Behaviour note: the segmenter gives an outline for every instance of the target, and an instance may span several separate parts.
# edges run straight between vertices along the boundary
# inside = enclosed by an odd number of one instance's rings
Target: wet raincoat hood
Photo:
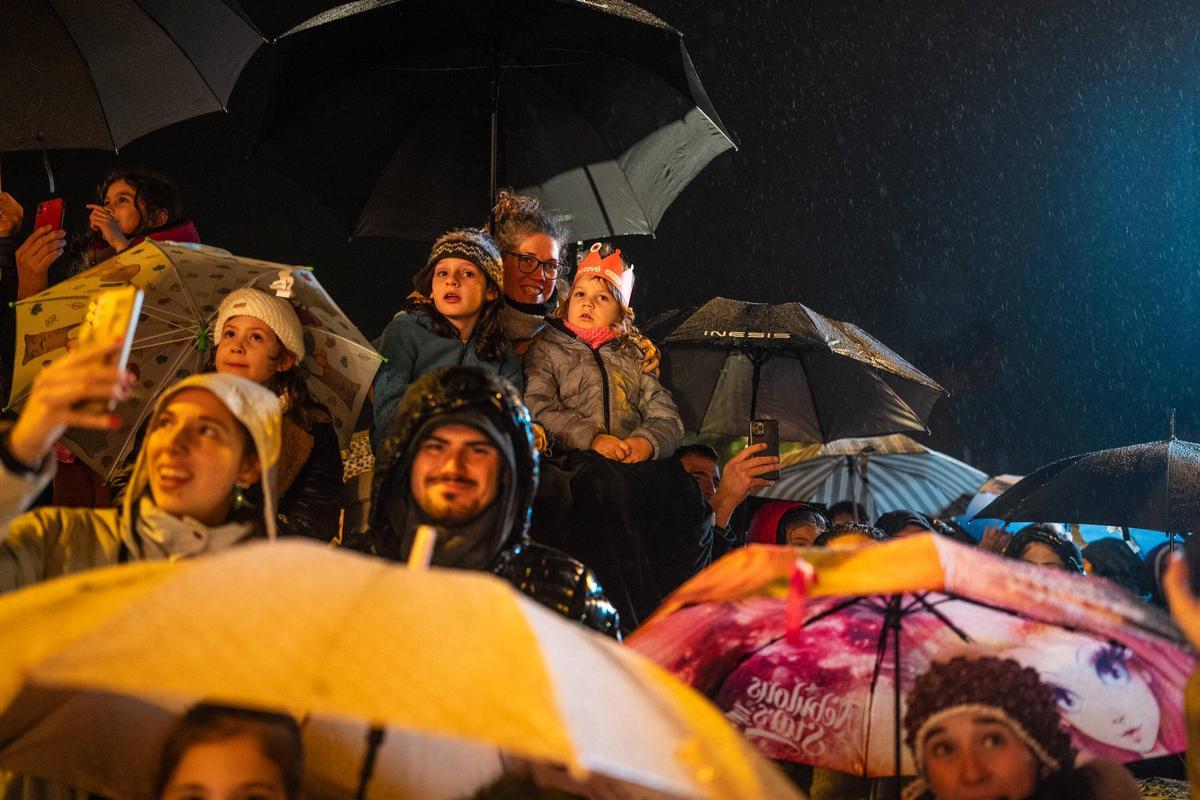
[[[276,537],[276,476],[280,453],[282,418],[279,399],[272,391],[250,380],[232,375],[213,373],[202,373],[189,376],[172,385],[160,395],[148,419],[153,420],[168,400],[180,391],[190,388],[205,389],[217,397],[249,432],[259,459],[261,472],[260,483],[262,488],[264,528],[270,540]],[[134,505],[149,488],[149,467],[147,463],[147,447],[143,444],[131,473],[128,488],[124,495],[123,512],[127,519],[133,519]]]
[[[437,424],[471,424],[497,441],[507,472],[506,485],[497,494],[496,537],[490,549],[497,553],[525,542],[538,480],[538,455],[533,443],[531,417],[513,386],[493,372],[470,367],[445,367],[429,372],[412,383],[396,410],[391,429],[382,444],[376,464],[369,524],[377,553],[398,560],[408,557],[401,545],[407,532],[395,529],[394,520],[408,519],[414,503],[409,485],[409,475],[416,444]]]

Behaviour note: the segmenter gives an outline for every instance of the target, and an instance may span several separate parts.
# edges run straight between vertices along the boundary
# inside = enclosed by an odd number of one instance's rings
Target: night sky
[[[990,473],[1021,472],[1074,453],[1167,437],[1170,408],[1178,408],[1180,438],[1200,439],[1200,385],[1194,321],[1200,311],[1200,170],[1196,101],[1200,84],[1200,10],[1191,3],[1162,0],[954,2],[817,2],[662,0],[642,4],[681,30],[709,96],[740,147],[717,158],[668,209],[655,238],[629,237],[620,243],[639,269],[634,304],[641,318],[722,295],[757,301],[800,301],[830,316],[856,322],[946,387],[952,393],[933,410],[929,443]],[[158,166],[179,182],[204,240],[245,255],[316,266],[317,276],[369,337],[378,333],[406,292],[428,246],[395,240],[351,240],[316,199],[265,166],[243,157],[252,146],[276,56],[266,47],[253,59],[230,103],[230,113],[187,121],[133,143],[119,154],[77,150],[49,154],[72,229],[86,224],[84,204],[101,172],[116,163]],[[48,191],[39,153],[17,153],[3,159],[3,186],[25,204],[28,220]]]

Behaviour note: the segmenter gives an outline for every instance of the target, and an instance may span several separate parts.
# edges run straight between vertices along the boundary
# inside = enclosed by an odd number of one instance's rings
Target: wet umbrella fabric
[[[827,506],[849,498],[866,504],[870,520],[890,510],[904,509],[934,514],[948,502],[965,492],[977,490],[987,479],[986,474],[945,454],[929,449],[904,435],[841,440],[817,447],[796,451],[784,457],[780,478],[771,486],[756,493],[758,497],[822,503]]]
[[[281,40],[288,66],[281,69],[256,157],[307,185],[355,236],[387,236],[429,241],[449,228],[486,221],[496,184],[536,196],[560,214],[575,239],[652,233],[669,204],[713,158],[734,145],[702,87],[679,32],[639,7],[617,0],[601,4],[579,0],[451,0],[439,3],[368,3],[377,8],[300,31]],[[495,159],[491,158],[493,108],[497,108]]]
[[[309,269],[234,256],[220,248],[146,240],[108,260],[15,305],[17,329],[11,407],[20,408],[39,370],[63,354],[85,317],[90,299],[97,291],[123,285],[134,285],[146,292],[128,365],[137,376],[133,396],[116,407],[123,424],[114,432],[70,429],[63,442],[87,465],[107,479],[125,463],[158,393],[174,381],[201,370],[214,344],[209,333],[222,298],[234,289],[250,286],[269,292],[289,291],[304,329],[306,353],[302,368],[307,370],[310,394],[329,409],[342,443],[346,447],[381,357],[331,299]]]
[[[324,797],[350,797],[357,784],[368,726],[386,729],[367,797],[448,798],[467,796],[476,788],[462,783],[495,777],[502,755],[569,768],[578,778],[618,784],[634,798],[798,798],[778,772],[760,759],[704,699],[638,655],[530,601],[493,575],[459,570],[419,570],[310,543],[295,541],[244,546],[216,556],[177,563],[146,562],[71,576],[0,598],[0,623],[10,655],[0,673],[0,765],[109,796],[149,796],[148,785],[169,716],[199,699],[258,708],[285,709],[301,717],[312,752],[305,769]]]
[[[780,440],[792,442],[830,442],[840,439],[926,430],[926,421],[935,402],[944,393],[941,387],[879,341],[855,325],[830,319],[798,303],[760,304],[717,297],[688,314],[667,312],[667,324],[651,324],[643,332],[660,343],[663,354],[663,383],[670,388],[687,430],[703,435],[745,436],[752,416],[780,420]]]
[[[5,80],[0,83],[0,151],[76,148],[116,149],[145,134],[178,121],[225,108],[240,72],[264,40],[252,25],[222,0],[191,0],[184,2],[117,0],[85,0],[76,3],[59,0],[26,0],[5,4],[0,32],[0,52],[7,53]]]
[[[1121,526],[1176,533],[1200,531],[1200,444],[1172,439],[1072,456],[1040,468],[1021,480],[976,514],[980,517],[1032,522],[1047,521]]]
[[[867,776],[893,775],[899,755],[903,774],[912,774],[911,753],[899,753],[897,733],[903,714],[902,698],[931,663],[960,653],[1009,657],[1034,668],[1056,690],[1064,723],[1081,752],[1129,761],[1182,751],[1186,745],[1182,688],[1197,662],[1170,619],[1107,581],[1013,561],[930,534],[845,551],[756,546],[732,554],[680,588],[628,643],[713,699],[764,755]],[[797,581],[796,558],[805,559],[815,575]]]

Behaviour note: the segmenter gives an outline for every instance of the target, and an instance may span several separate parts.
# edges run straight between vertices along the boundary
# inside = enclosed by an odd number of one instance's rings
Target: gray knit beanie
[[[481,229],[458,229],[443,234],[434,244],[430,252],[425,268],[414,277],[414,288],[420,293],[426,296],[430,295],[432,288],[433,269],[438,262],[446,258],[459,258],[471,262],[483,272],[487,280],[499,291],[503,292],[503,269],[501,255],[495,243],[489,235]]]

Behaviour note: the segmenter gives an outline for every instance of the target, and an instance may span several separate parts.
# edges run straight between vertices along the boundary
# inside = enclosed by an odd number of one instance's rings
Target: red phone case
[[[52,198],[39,204],[36,213],[34,231],[48,225],[57,230],[62,229],[65,205],[63,198]]]

